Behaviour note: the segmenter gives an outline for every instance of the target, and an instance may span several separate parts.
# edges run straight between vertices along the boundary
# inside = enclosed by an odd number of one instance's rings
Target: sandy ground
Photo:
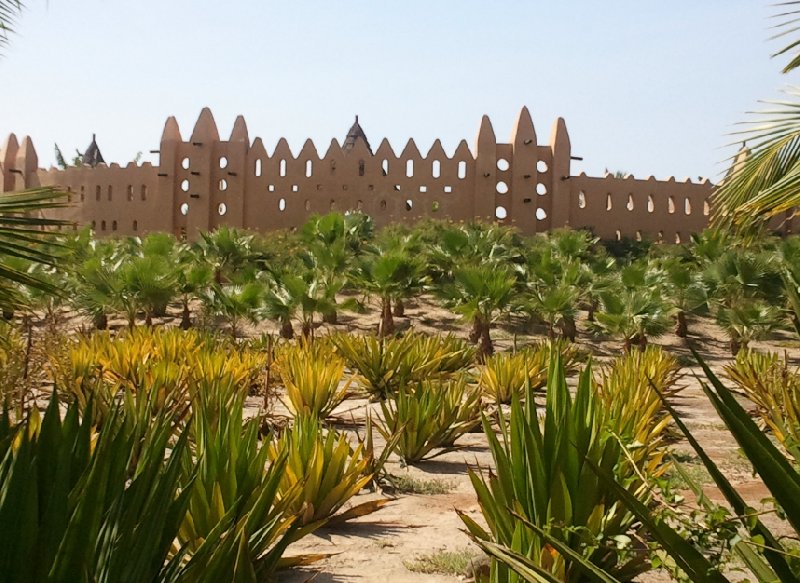
[[[491,467],[492,462],[483,433],[470,433],[458,440],[458,449],[411,467],[401,467],[397,459],[389,463],[390,472],[446,486],[447,494],[397,494],[387,506],[375,513],[334,528],[323,529],[291,546],[288,554],[325,553],[331,556],[310,566],[283,573],[281,581],[299,583],[312,580],[318,583],[341,582],[372,582],[397,583],[466,581],[466,576],[420,573],[409,570],[405,564],[422,556],[444,550],[460,551],[471,547],[455,508],[481,521],[480,511],[466,471],[469,466]],[[686,387],[677,401],[678,409],[694,434],[735,484],[739,485],[747,499],[754,504],[769,495],[762,483],[750,473],[750,468],[702,392],[695,374],[699,374],[697,366],[684,366],[681,382]],[[437,306],[427,298],[408,304],[405,317],[396,319],[397,329],[411,328],[428,333],[452,333],[465,339],[468,329],[458,316]],[[710,320],[700,318],[690,321],[690,340],[717,373],[731,360],[725,335]],[[497,351],[507,350],[544,337],[544,329],[509,322],[499,322],[492,334]],[[597,361],[602,362],[621,354],[620,341],[590,335],[580,320],[578,345]],[[349,399],[334,412],[334,423],[349,432],[363,434],[363,421],[368,407],[376,407],[361,399]],[[373,332],[377,327],[378,311],[373,307],[365,314],[341,314],[337,326],[323,325],[315,332],[322,335],[331,331]],[[800,342],[791,333],[776,333],[769,340],[754,344],[755,348],[786,353],[794,364],[798,364]],[[676,354],[682,364],[691,365],[692,359],[685,342],[671,333],[653,342]],[[256,328],[246,328],[247,335],[278,331],[273,324],[265,323]],[[655,572],[640,577],[641,582],[669,581],[667,574]],[[249,404],[251,413],[258,412],[262,397],[252,397]],[[363,492],[352,502],[357,503],[379,495]],[[678,443],[674,448],[688,453],[688,446]],[[711,498],[720,499],[719,494],[708,488]],[[167,318],[164,324],[177,323],[174,318]],[[124,326],[124,321],[114,321],[111,325]],[[376,445],[382,445],[376,431]]]

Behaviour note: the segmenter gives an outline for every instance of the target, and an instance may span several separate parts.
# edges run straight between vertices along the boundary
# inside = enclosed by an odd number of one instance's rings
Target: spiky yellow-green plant
[[[669,399],[682,389],[678,384],[680,367],[674,356],[655,346],[649,346],[642,352],[631,352],[619,357],[602,370],[596,379],[596,391],[607,412],[609,426],[615,435],[623,441],[629,454],[639,467],[650,476],[660,476],[666,469],[664,458],[666,454],[665,443],[672,418],[664,407],[660,394]]]
[[[493,560],[489,582],[515,583],[523,581],[556,581],[575,583],[592,580],[563,553],[556,550],[551,538],[597,567],[608,569],[617,581],[630,581],[651,567],[647,550],[635,542],[636,522],[632,514],[618,503],[613,489],[597,479],[595,467],[614,473],[640,498],[646,498],[646,492],[626,462],[623,445],[607,430],[609,419],[605,405],[593,391],[591,367],[587,367],[580,376],[574,397],[567,384],[565,372],[557,352],[549,365],[544,416],[533,398],[523,402],[514,397],[509,418],[498,409],[500,435],[496,433],[490,420],[484,416],[483,423],[494,462],[493,471],[469,470],[486,526],[463,512],[458,513],[472,537],[484,548],[497,546],[522,556],[533,565],[540,578],[522,578],[502,563]]]
[[[383,421],[377,427],[387,442],[397,440],[396,453],[407,463],[417,462],[429,456],[430,452],[436,448],[447,448],[452,446],[457,438],[477,426],[480,421],[480,393],[477,388],[467,383],[465,377],[461,375],[458,379],[423,381],[400,390],[394,397],[381,403]]]
[[[351,446],[346,435],[324,429],[316,418],[308,416],[296,417],[293,425],[269,445],[269,458],[274,461],[285,455],[286,463],[277,493],[288,512],[299,515],[299,525],[306,527],[303,532],[315,529],[330,521],[339,510],[373,480],[373,474],[369,471],[370,461],[365,454],[363,445]],[[386,501],[380,500],[359,504],[336,516],[337,521],[370,513],[381,507]]]
[[[485,397],[496,403],[509,404],[515,394],[524,399],[526,390],[534,390],[544,386],[551,352],[555,350],[561,354],[566,368],[570,370],[575,364],[578,354],[574,345],[559,341],[539,342],[516,353],[498,353],[486,358],[483,365],[478,368],[478,382]]]
[[[735,361],[724,368],[725,373],[745,394],[757,407],[758,414],[764,424],[796,459],[800,459],[800,369],[791,369],[787,362],[774,353],[760,353],[752,351],[741,351],[737,356]]]
[[[327,418],[335,408],[347,398],[353,377],[345,378],[344,361],[327,343],[316,342],[309,344],[288,346],[280,351],[275,362],[276,369],[286,390],[289,406],[296,415],[310,415],[322,419]]]
[[[82,339],[69,349],[66,359],[52,361],[55,382],[63,389],[71,393],[84,405],[91,400],[99,411],[99,417],[103,418],[122,391],[130,391],[136,399],[152,401],[158,409],[171,408],[180,416],[187,414],[198,392],[212,391],[230,396],[236,393],[247,393],[262,375],[266,361],[265,355],[200,332],[141,328],[113,339],[107,332]]]
[[[401,337],[381,338],[370,336],[357,336],[342,334],[332,336],[331,341],[350,367],[357,369],[364,382],[364,389],[374,399],[384,399],[392,395],[408,383],[447,376],[469,365],[474,357],[474,350],[463,342],[449,335],[429,337],[422,334],[411,333]]]

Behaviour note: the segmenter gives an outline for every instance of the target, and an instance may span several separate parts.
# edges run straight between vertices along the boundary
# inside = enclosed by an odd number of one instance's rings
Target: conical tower
[[[359,123],[359,118],[356,114],[354,124],[352,125],[347,134],[343,143],[342,150],[348,152],[355,148],[357,140],[363,140],[371,155],[373,152],[368,140],[362,128]]]
[[[92,141],[83,154],[83,163],[94,168],[100,164],[104,164],[105,161],[100,151],[96,141],[96,134],[93,134]]]

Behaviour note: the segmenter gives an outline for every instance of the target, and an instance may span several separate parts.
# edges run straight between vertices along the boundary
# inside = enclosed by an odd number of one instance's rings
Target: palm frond
[[[51,294],[60,293],[50,283],[29,273],[18,266],[17,262],[51,265],[55,264],[60,246],[57,240],[58,234],[54,227],[66,226],[69,222],[45,217],[42,212],[67,206],[66,195],[50,187],[32,189],[17,193],[3,194],[0,198],[0,308],[12,309],[22,304],[22,297],[14,287],[23,285]]]
[[[734,134],[739,138],[749,141],[752,153],[744,159],[734,157],[732,170],[714,194],[714,213],[713,224],[717,226],[733,226],[743,229],[752,229],[765,226],[766,222],[785,213],[790,217],[800,205],[800,124],[800,90],[790,87],[787,91],[789,99],[766,102],[772,108],[756,113],[756,119],[742,123],[748,128]],[[772,38],[786,43],[772,57],[789,56],[789,62],[782,69],[782,73],[788,73],[800,67],[800,0],[790,0],[777,4],[775,32]]]
[[[2,54],[2,50],[8,45],[9,37],[14,31],[14,24],[23,7],[21,0],[0,0],[0,57]]]

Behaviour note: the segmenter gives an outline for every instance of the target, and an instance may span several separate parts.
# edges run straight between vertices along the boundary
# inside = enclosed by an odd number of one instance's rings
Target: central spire
[[[348,132],[343,143],[342,149],[346,152],[352,150],[355,146],[357,140],[359,139],[363,140],[369,151],[372,155],[372,149],[364,132],[359,123],[359,116],[356,114],[354,123]]]

